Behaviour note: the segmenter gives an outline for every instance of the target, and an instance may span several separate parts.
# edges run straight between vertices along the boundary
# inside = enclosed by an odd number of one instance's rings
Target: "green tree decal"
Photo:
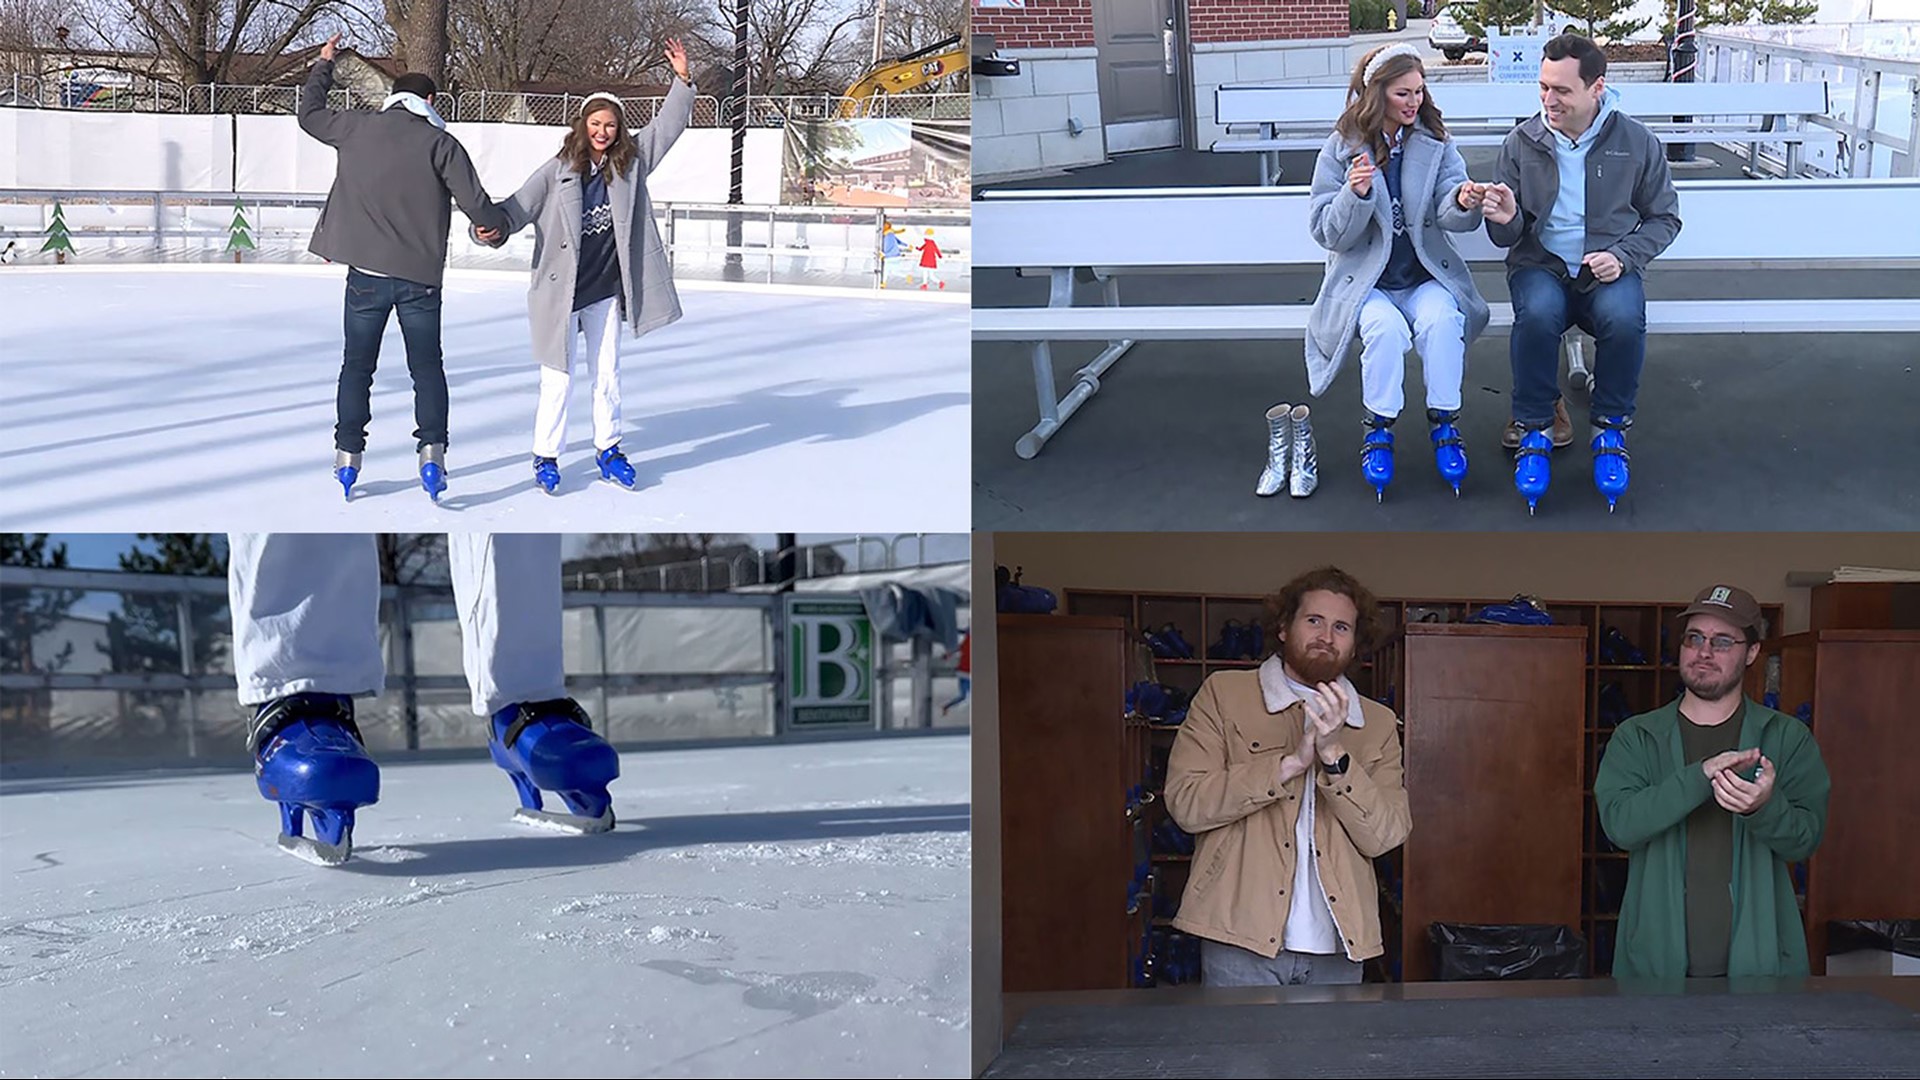
[[[226,250],[231,251],[235,262],[240,262],[242,250],[258,250],[250,234],[251,227],[245,216],[243,204],[237,197],[234,204],[234,213],[230,228],[230,238]]]
[[[55,253],[57,263],[65,264],[67,254],[76,254],[71,241],[67,225],[64,219],[64,208],[56,199],[53,210],[52,222],[47,234],[49,238],[40,250],[44,252],[51,251]]]

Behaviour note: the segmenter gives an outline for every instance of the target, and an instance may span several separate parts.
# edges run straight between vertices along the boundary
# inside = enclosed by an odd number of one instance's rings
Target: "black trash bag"
[[[1920,959],[1920,919],[1897,920],[1853,921],[1836,920],[1829,923],[1828,953],[1834,955],[1865,949],[1882,950]]]
[[[1440,981],[1551,979],[1574,979],[1586,977],[1587,947],[1581,936],[1563,925],[1489,925],[1432,923],[1428,931],[1435,950],[1434,970]]]

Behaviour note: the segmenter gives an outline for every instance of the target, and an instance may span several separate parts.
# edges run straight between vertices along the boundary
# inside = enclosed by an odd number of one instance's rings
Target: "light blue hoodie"
[[[1562,259],[1571,275],[1578,274],[1585,252],[1585,161],[1588,151],[1616,106],[1620,92],[1610,86],[1604,91],[1599,110],[1590,126],[1577,143],[1547,123],[1547,129],[1553,138],[1559,174],[1559,187],[1556,199],[1540,230],[1540,241],[1545,248]]]

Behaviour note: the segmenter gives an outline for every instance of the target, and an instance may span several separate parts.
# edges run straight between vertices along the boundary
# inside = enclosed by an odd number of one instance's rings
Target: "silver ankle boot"
[[[1310,411],[1307,405],[1298,405],[1292,410],[1290,418],[1292,450],[1290,468],[1290,489],[1292,497],[1305,497],[1311,495],[1317,487],[1317,456],[1309,417]]]
[[[1268,460],[1256,486],[1256,494],[1263,497],[1277,494],[1288,482],[1288,452],[1291,430],[1290,417],[1291,405],[1284,403],[1270,408],[1266,414],[1269,431]]]

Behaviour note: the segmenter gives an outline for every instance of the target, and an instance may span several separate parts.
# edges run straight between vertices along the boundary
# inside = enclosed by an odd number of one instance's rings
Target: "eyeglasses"
[[[1682,646],[1693,651],[1700,651],[1709,644],[1713,653],[1723,654],[1744,645],[1744,641],[1725,634],[1715,635],[1709,638],[1697,631],[1687,631],[1681,640]]]

